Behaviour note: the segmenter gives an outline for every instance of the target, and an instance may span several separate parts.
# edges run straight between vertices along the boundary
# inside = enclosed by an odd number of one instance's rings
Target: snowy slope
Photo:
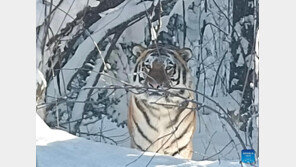
[[[83,167],[120,167],[125,166],[137,158],[142,152],[133,149],[115,146],[107,144],[94,142],[74,136],[62,130],[54,130],[49,128],[37,114],[36,116],[36,145],[37,161],[36,163],[38,167]],[[182,159],[178,159],[170,156],[157,155],[148,166],[156,166],[161,167],[165,166],[184,167],[190,166],[203,167],[237,167],[241,166],[238,162],[220,161],[191,161]],[[145,153],[143,156],[129,166],[134,167],[145,166],[147,164],[154,154],[152,153]]]

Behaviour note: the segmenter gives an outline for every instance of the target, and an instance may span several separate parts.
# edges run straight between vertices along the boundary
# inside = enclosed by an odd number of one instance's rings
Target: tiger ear
[[[192,56],[192,52],[190,48],[184,48],[180,50],[180,54],[184,60],[184,61],[188,62],[191,58]]]
[[[145,48],[140,45],[137,45],[133,47],[132,52],[135,56],[139,57],[141,54],[146,48]]]

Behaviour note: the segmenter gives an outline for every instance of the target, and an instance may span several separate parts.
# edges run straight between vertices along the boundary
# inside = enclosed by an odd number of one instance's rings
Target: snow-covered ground
[[[137,150],[123,147],[121,147],[92,141],[75,136],[61,130],[50,129],[37,114],[36,116],[36,141],[37,167],[121,167],[125,166],[139,157],[143,153]],[[156,155],[150,163],[149,166],[155,166],[162,167],[166,166],[175,167],[182,167],[192,166],[199,167],[240,167],[239,162],[225,161],[193,161],[175,158],[170,156]],[[136,167],[146,166],[154,154],[147,152],[136,161],[127,166]]]

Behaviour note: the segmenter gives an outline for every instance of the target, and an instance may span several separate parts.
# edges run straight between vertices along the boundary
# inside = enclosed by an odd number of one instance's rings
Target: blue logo
[[[252,149],[245,149],[241,151],[241,161],[244,163],[255,163],[255,151]]]

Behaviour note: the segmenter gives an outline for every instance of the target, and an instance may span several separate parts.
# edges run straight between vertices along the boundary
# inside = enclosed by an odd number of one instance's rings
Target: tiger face
[[[141,99],[146,99],[149,101],[162,101],[168,103],[172,102],[174,103],[178,102],[176,96],[176,94],[180,96],[185,97],[189,96],[189,92],[181,88],[191,88],[191,84],[192,84],[190,72],[187,66],[187,61],[191,58],[192,54],[190,49],[185,48],[181,49],[171,46],[166,46],[158,44],[145,48],[141,46],[135,46],[133,49],[133,54],[138,56],[134,71],[133,78],[133,82],[134,86],[137,86],[147,88],[147,91],[138,91],[136,96]],[[176,98],[171,98],[174,96]]]

